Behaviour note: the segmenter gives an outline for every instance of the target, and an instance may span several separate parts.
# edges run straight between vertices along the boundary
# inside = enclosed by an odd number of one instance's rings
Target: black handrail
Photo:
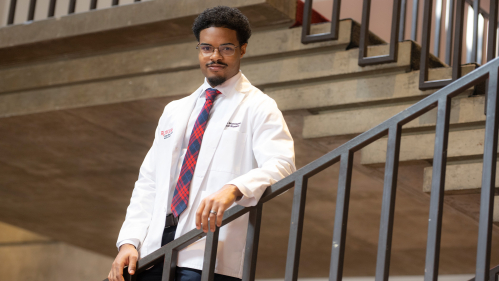
[[[267,188],[256,207],[235,206],[225,212],[222,226],[249,212],[250,216],[243,273],[243,281],[253,281],[255,269],[261,218],[262,205],[295,186],[294,192],[285,276],[285,281],[296,281],[299,261],[307,186],[308,179],[339,161],[340,167],[330,269],[330,281],[339,281],[342,277],[351,178],[354,153],[373,142],[387,135],[388,139],[386,163],[376,270],[376,281],[388,281],[389,272],[395,200],[402,126],[415,119],[434,108],[438,108],[433,166],[433,171],[426,256],[425,281],[434,281],[438,279],[438,271],[442,222],[444,188],[451,99],[466,90],[480,83],[487,82],[488,96],[484,149],[476,273],[476,280],[488,281],[491,243],[491,231],[497,155],[499,112],[498,97],[499,57],[443,88],[375,127],[365,132]],[[204,232],[194,229],[138,261],[136,273],[140,272],[164,259],[164,268],[163,281],[173,281],[178,251],[205,236]],[[219,227],[215,232],[208,232],[206,242],[203,267],[202,280],[212,281],[216,257]],[[134,280],[130,275],[124,270],[126,280]]]

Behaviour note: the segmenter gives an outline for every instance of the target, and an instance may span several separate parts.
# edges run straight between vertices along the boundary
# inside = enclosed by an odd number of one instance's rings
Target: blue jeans
[[[200,281],[202,271],[196,269],[176,267],[175,281]],[[163,269],[163,263],[161,262],[150,269],[140,273],[137,278],[137,281],[161,281],[162,277]],[[176,227],[169,227],[164,230],[161,244],[162,246],[174,240],[176,228]],[[241,279],[234,277],[218,274],[214,274],[214,281],[241,281]]]

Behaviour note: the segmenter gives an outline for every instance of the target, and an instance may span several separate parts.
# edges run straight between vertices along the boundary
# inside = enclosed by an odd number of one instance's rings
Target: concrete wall
[[[27,18],[30,0],[18,0],[17,2],[14,24],[18,24],[26,22]],[[37,0],[35,15],[35,20],[42,20],[47,18],[49,4],[50,0]],[[5,26],[7,22],[9,6],[10,0],[0,0],[0,27]],[[59,17],[67,15],[70,1],[56,1],[56,7],[55,16]],[[89,10],[91,0],[78,0],[76,6],[75,13],[85,12]],[[97,10],[111,7],[112,0],[98,0]],[[134,0],[120,0],[120,5],[134,4]],[[149,0],[142,0],[147,1]]]
[[[2,275],[1,279],[12,281],[20,280],[41,281],[58,281],[69,280],[76,281],[103,280],[108,274],[112,259],[92,252],[57,241],[48,238],[5,223],[0,223],[0,271]]]

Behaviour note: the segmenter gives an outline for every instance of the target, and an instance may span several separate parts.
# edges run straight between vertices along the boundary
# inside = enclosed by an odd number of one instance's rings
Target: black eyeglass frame
[[[198,47],[203,46],[208,46],[213,47],[213,52],[210,54],[206,54],[206,55],[203,53],[204,56],[210,56],[214,54],[216,48],[217,49],[218,49],[219,54],[223,57],[222,53],[221,53],[219,48],[223,46],[234,46],[234,53],[230,55],[225,55],[228,56],[233,56],[235,53],[235,49],[241,46],[236,46],[230,43],[220,45],[219,47],[215,47],[209,44],[203,43],[198,43],[196,47],[196,49],[198,49],[202,52],[200,48]]]

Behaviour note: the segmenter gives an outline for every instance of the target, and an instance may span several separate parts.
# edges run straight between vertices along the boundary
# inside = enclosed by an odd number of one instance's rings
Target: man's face
[[[221,84],[235,75],[239,72],[240,64],[241,59],[245,53],[247,44],[240,46],[237,37],[236,31],[227,28],[219,27],[211,27],[205,29],[200,32],[199,52],[198,56],[201,70],[211,86],[215,87]],[[219,50],[225,47],[235,47],[235,53],[229,56],[227,55],[223,56]],[[201,48],[208,49],[210,45],[215,48],[213,54],[205,56]]]

